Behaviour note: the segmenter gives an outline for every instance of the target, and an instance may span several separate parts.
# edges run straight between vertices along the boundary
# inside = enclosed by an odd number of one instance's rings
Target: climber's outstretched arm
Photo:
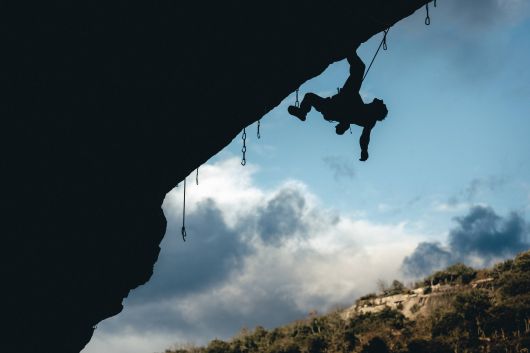
[[[359,141],[361,149],[361,156],[360,161],[365,161],[369,158],[368,151],[368,147],[370,140],[370,136],[371,130],[373,126],[368,126],[363,128],[363,130]]]
[[[356,51],[352,51],[346,58],[350,66],[350,73],[352,68],[358,68],[356,69],[362,68],[364,72],[365,66],[365,65],[361,58],[357,55]]]
[[[350,65],[350,74],[344,85],[342,89],[345,92],[358,93],[360,89],[365,69],[365,65],[356,52],[352,52],[347,58],[347,60]]]

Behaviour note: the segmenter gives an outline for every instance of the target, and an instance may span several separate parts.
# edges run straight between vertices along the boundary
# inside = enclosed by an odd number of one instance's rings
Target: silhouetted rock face
[[[161,208],[163,197],[178,181],[229,143],[243,127],[257,120],[306,80],[318,75],[332,62],[342,59],[349,50],[420,7],[424,0],[335,1],[204,1],[186,2],[165,0],[137,4],[125,1],[103,2],[46,2],[2,4],[3,64],[0,72],[3,85],[9,91],[2,98],[2,211],[4,227],[2,237],[2,272],[3,322],[11,328],[3,332],[2,351],[78,352],[90,339],[95,324],[123,309],[121,303],[131,289],[148,281],[157,258],[166,223]]]

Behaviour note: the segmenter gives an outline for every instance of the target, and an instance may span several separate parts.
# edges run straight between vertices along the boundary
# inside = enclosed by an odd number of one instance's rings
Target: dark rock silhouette
[[[161,206],[165,194],[187,175],[230,142],[242,128],[260,118],[305,81],[320,74],[330,64],[347,56],[350,49],[425,5],[425,0],[391,1],[297,1],[230,1],[185,2],[177,1],[147,2],[7,2],[2,4],[1,21],[3,49],[1,75],[4,92],[0,106],[2,117],[1,161],[3,178],[1,200],[2,226],[2,294],[4,330],[0,348],[1,352],[78,352],[89,341],[96,323],[121,311],[123,299],[131,289],[146,282],[152,273],[166,225]]]
[[[350,124],[354,124],[364,127],[359,141],[361,149],[361,161],[365,161],[369,158],[368,151],[368,147],[370,140],[370,133],[376,122],[384,120],[387,115],[388,111],[383,101],[379,99],[374,99],[370,104],[365,104],[362,99],[359,92],[363,79],[365,71],[365,65],[355,52],[353,51],[346,57],[350,66],[350,75],[343,86],[336,95],[327,98],[323,98],[313,93],[307,93],[299,106],[289,106],[287,112],[303,121],[306,119],[306,115],[313,107],[318,111],[322,113],[325,120],[340,122],[336,126],[336,133],[341,135],[350,128]]]

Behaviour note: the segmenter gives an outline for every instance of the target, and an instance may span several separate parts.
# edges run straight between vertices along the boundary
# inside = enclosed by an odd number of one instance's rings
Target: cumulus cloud
[[[462,256],[475,256],[479,257],[488,263],[492,260],[513,255],[526,249],[530,246],[528,236],[529,229],[527,223],[520,215],[513,213],[504,218],[499,216],[490,208],[477,206],[472,208],[466,216],[455,218],[458,226],[450,231],[449,236],[449,247]]]
[[[522,216],[513,212],[505,217],[498,216],[492,208],[481,206],[473,206],[466,216],[454,218],[456,225],[449,233],[447,246],[443,246],[439,243],[433,242],[423,242],[419,244],[412,254],[404,259],[401,269],[408,275],[417,278],[428,274],[434,270],[442,268],[452,263],[461,262],[474,266],[489,266],[494,262],[504,258],[511,257],[520,252],[530,248],[530,229],[528,224]]]
[[[453,261],[453,257],[449,250],[444,248],[439,242],[420,242],[412,254],[404,259],[402,267],[405,273],[411,277],[418,278],[429,274],[432,270],[442,268],[448,266]]]
[[[157,332],[140,332],[129,328],[117,333],[98,332],[97,338],[92,340],[86,348],[81,352],[114,353],[121,353],[138,352],[147,353],[162,352],[171,347],[183,346],[176,343],[177,338],[176,335],[171,335],[167,333],[161,334]]]
[[[307,225],[304,221],[303,216],[304,210],[306,206],[306,201],[303,195],[299,190],[286,188],[282,190],[270,200],[264,206],[257,209],[256,216],[257,231],[260,237],[266,242],[272,244],[278,244],[285,237],[303,232],[307,230]]]
[[[180,242],[181,223],[173,218],[168,222],[167,235],[162,245],[165,249],[164,256],[160,257],[155,266],[154,274],[148,285],[140,287],[128,301],[132,304],[142,301],[162,300],[173,296],[205,290],[225,280],[230,272],[242,266],[242,260],[251,250],[248,244],[238,236],[236,229],[228,227],[223,219],[222,212],[214,200],[207,199],[197,203],[193,212],[188,213],[186,226],[189,237],[184,246]]]
[[[168,193],[163,206],[168,222],[168,230],[161,246],[162,250],[151,281],[132,292],[124,304],[124,311],[119,315],[100,324],[84,353],[99,352],[102,346],[107,351],[120,352],[161,351],[176,342],[185,343],[190,342],[203,343],[214,338],[230,338],[243,327],[265,326],[274,327],[303,317],[312,310],[325,311],[337,305],[349,305],[360,295],[375,290],[377,279],[391,280],[399,276],[399,266],[405,255],[411,252],[421,235],[409,233],[405,223],[385,225],[373,223],[323,207],[304,184],[290,180],[268,191],[257,187],[252,180],[257,168],[250,165],[241,168],[238,159],[230,159],[201,167],[200,186],[190,183],[187,192],[187,219],[188,237],[186,242],[182,242],[180,234],[181,221],[182,187],[177,188]],[[154,343],[148,346],[151,335]],[[167,347],[160,347],[163,341]]]

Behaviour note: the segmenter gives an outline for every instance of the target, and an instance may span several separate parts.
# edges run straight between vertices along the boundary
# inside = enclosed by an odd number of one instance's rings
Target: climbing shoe
[[[296,117],[302,121],[305,121],[306,119],[306,114],[302,112],[302,111],[299,107],[293,106],[289,106],[288,109],[289,114],[290,114]]]
[[[343,135],[348,128],[349,128],[350,124],[341,122],[342,123],[337,124],[336,127],[336,133],[339,135]]]

